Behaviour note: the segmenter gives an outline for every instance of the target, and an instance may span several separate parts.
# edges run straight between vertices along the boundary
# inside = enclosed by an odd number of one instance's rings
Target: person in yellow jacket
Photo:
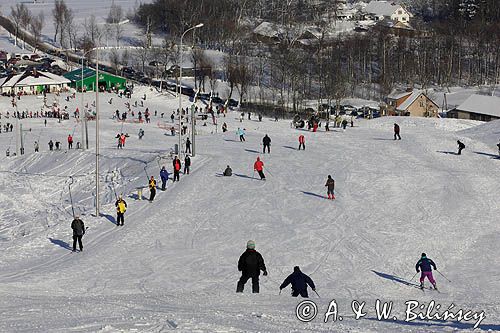
[[[152,202],[155,196],[156,192],[156,181],[153,176],[152,175],[149,181],[150,198],[149,201]]]
[[[124,214],[127,208],[127,204],[123,199],[121,194],[115,203],[115,207],[117,208],[117,221],[116,225],[119,226],[121,225],[122,227],[124,224]]]

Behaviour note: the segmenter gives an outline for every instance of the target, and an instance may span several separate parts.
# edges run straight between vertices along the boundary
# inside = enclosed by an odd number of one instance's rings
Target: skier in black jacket
[[[71,227],[73,231],[73,252],[77,251],[76,250],[76,244],[78,240],[80,251],[83,251],[82,238],[85,233],[85,229],[84,222],[80,219],[78,215],[76,215],[73,220],[71,226]]]
[[[292,285],[292,297],[296,297],[299,295],[306,298],[308,297],[307,286],[309,285],[315,292],[315,287],[314,283],[310,277],[300,271],[299,265],[294,267],[294,272],[288,276],[280,286],[280,291],[286,287],[290,284]]]
[[[457,155],[461,155],[461,152],[464,148],[465,150],[465,145],[459,140],[457,140],[458,147],[458,151]]]
[[[424,280],[426,276],[436,290],[437,290],[436,283],[436,282],[433,277],[432,273],[432,269],[437,270],[436,264],[431,259],[427,258],[425,253],[422,253],[421,258],[417,263],[415,267],[417,274],[421,269],[420,286],[422,289],[424,286]]]
[[[267,146],[268,153],[270,153],[270,147],[271,141],[270,137],[266,134],[262,141],[263,143],[263,152],[264,154]]]
[[[238,263],[238,270],[242,272],[242,275],[239,280],[237,284],[237,288],[236,292],[243,292],[245,283],[251,278],[252,280],[252,293],[259,293],[259,279],[260,271],[262,270],[264,276],[267,276],[267,271],[265,265],[264,260],[260,253],[255,250],[255,242],[250,239],[247,243],[247,249],[240,257]]]

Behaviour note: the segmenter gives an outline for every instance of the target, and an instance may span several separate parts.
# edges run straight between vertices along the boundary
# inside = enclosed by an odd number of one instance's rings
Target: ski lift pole
[[[71,186],[74,182],[74,180],[72,176],[68,177],[70,178],[70,182],[68,186],[70,198],[71,206],[72,210],[73,218],[75,218],[74,206],[73,203],[71,191]]]
[[[118,200],[118,199],[115,186],[115,180],[116,172],[114,169],[112,172],[112,177],[111,181],[115,197],[116,200]]]

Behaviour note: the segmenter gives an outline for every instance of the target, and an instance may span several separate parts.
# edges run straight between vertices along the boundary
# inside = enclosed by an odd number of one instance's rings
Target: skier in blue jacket
[[[162,191],[165,191],[166,189],[166,184],[169,178],[169,174],[165,167],[166,166],[163,166],[160,172],[160,177],[162,181],[162,188],[161,186]]]
[[[280,286],[280,291],[286,287],[290,284],[292,285],[292,296],[296,298],[299,294],[303,297],[307,298],[308,296],[307,288],[308,284],[315,292],[315,287],[314,283],[310,277],[300,271],[299,265],[294,267],[294,272],[288,276]]]

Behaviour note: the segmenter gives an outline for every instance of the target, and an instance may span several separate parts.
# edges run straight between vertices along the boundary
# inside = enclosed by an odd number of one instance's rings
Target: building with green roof
[[[82,74],[82,68],[67,73],[63,75],[63,76],[71,81],[70,86],[80,91],[83,83],[83,89],[86,91],[95,91],[96,73],[94,69],[87,67],[83,68],[83,77]],[[126,79],[122,77],[105,72],[99,70],[99,85],[100,89],[108,90],[114,87],[120,90],[126,88]]]

